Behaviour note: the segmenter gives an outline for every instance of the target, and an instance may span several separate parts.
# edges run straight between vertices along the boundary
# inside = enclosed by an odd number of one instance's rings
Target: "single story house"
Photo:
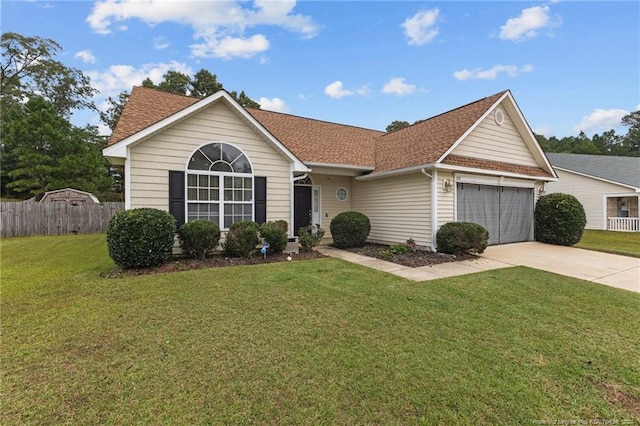
[[[340,212],[354,210],[366,214],[372,222],[370,241],[385,243],[401,243],[412,237],[423,248],[436,249],[436,233],[440,226],[450,221],[469,221],[482,224],[490,231],[490,244],[533,240],[533,205],[547,182],[557,180],[555,172],[539,145],[510,91],[506,90],[393,132],[385,132],[240,106],[226,91],[220,91],[204,99],[177,95],[135,86],[103,154],[113,164],[125,166],[125,208],[152,207],[170,211],[179,223],[202,218],[216,222],[223,231],[237,220],[273,221],[287,220],[291,234],[310,224],[319,224],[329,233],[330,222]]]
[[[597,155],[554,153],[548,153],[548,157],[560,179],[547,185],[548,193],[558,192],[567,193],[576,197],[583,205],[587,219],[586,229],[625,231],[640,232],[639,200],[640,196],[640,158]]]

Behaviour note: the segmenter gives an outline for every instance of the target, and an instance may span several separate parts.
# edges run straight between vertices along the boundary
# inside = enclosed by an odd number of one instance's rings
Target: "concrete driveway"
[[[525,242],[493,246],[488,247],[480,257],[509,265],[521,265],[581,279],[640,293],[640,258],[627,257],[571,247],[551,245],[537,242]]]

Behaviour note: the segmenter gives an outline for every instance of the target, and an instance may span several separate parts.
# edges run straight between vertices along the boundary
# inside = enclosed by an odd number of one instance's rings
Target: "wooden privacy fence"
[[[104,232],[109,221],[117,212],[124,210],[124,203],[80,204],[65,202],[42,203],[36,202],[0,202],[0,237],[13,237],[43,235],[82,234]]]

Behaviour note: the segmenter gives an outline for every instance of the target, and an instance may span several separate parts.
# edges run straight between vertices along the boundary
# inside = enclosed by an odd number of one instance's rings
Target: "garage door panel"
[[[533,189],[526,188],[501,187],[500,202],[500,239],[499,243],[507,243],[525,241],[533,239]]]
[[[458,221],[478,223],[486,228],[489,233],[489,245],[513,242],[533,240],[533,189],[529,188],[502,187],[476,184],[467,184],[457,183],[457,207]]]

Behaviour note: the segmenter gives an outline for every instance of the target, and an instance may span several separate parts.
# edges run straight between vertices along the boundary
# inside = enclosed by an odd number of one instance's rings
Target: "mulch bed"
[[[348,248],[347,250],[362,255],[372,257],[410,267],[417,267],[428,266],[445,263],[465,260],[474,259],[475,255],[465,255],[457,256],[423,250],[401,254],[392,254],[386,257],[380,253],[390,250],[388,245],[370,243],[366,243],[364,247]]]
[[[208,259],[204,260],[180,258],[178,257],[163,265],[153,268],[123,269],[116,267],[100,275],[106,278],[117,278],[127,276],[132,276],[210,268],[283,262],[287,262],[289,254],[269,255],[265,258],[258,252],[248,258],[228,257],[221,253],[215,255]],[[403,254],[392,254],[388,256],[381,255],[382,252],[388,251],[390,247],[382,244],[366,243],[364,247],[344,249],[355,253],[410,267],[421,267],[476,258],[472,255],[457,256],[420,250]],[[316,251],[296,254],[291,255],[291,262],[326,257]]]

